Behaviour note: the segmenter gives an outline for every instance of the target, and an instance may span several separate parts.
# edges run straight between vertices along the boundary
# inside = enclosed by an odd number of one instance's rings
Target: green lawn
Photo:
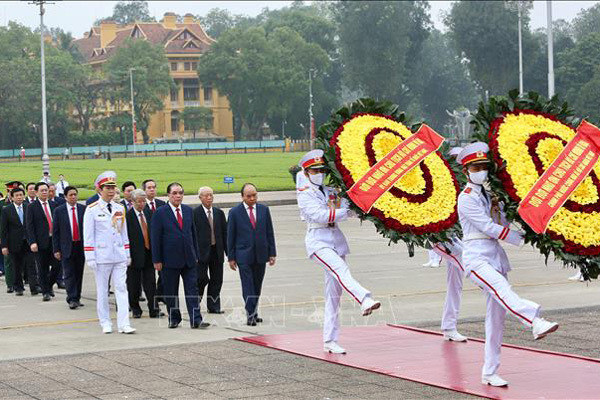
[[[58,179],[60,173],[64,174],[67,181],[80,189],[80,199],[87,198],[94,193],[93,183],[98,174],[106,170],[115,170],[119,185],[126,180],[133,180],[139,187],[144,179],[153,178],[157,183],[159,195],[166,195],[166,187],[170,182],[177,181],[183,185],[187,194],[195,194],[200,186],[209,185],[217,192],[237,192],[244,182],[252,182],[262,191],[289,190],[295,188],[288,170],[290,166],[296,164],[303,153],[256,153],[248,154],[210,155],[130,158],[118,158],[111,161],[95,160],[51,161],[50,168],[53,181]],[[19,180],[25,183],[39,181],[42,175],[42,165],[40,160],[36,162],[10,163],[0,164],[0,181],[2,185],[0,191],[5,192],[4,183],[14,180]],[[223,181],[223,176],[234,176],[235,182],[228,190]]]

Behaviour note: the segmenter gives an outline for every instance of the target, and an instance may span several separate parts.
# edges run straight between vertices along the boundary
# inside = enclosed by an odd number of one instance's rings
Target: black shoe
[[[141,318],[142,314],[142,312],[141,311],[137,312],[138,311],[134,312],[133,311],[132,317],[133,315],[133,318],[137,319]]]
[[[73,310],[78,308],[78,303],[76,301],[73,301],[69,302],[69,307],[72,311]]]
[[[168,328],[173,329],[177,328],[179,325],[181,321],[177,321],[179,322],[170,322]]]
[[[18,289],[16,290],[15,291],[15,295],[18,296],[23,296],[23,290],[19,289]]]
[[[248,319],[247,324],[249,326],[256,326],[257,324],[256,320],[254,319]]]
[[[263,319],[258,317],[254,320],[258,323],[262,323],[263,321]]]
[[[55,297],[55,294],[53,290],[49,290],[51,291],[49,293],[51,297]]]
[[[44,294],[43,297],[43,301],[46,302],[51,300],[51,296],[48,294]]]
[[[7,293],[10,294],[14,293],[14,288],[10,287],[7,287]]]
[[[208,313],[211,314],[223,314],[226,312],[219,310],[209,310]]]
[[[151,312],[150,311],[149,317],[152,318],[158,318],[162,317],[166,315],[165,313],[159,310]]]
[[[199,322],[201,323],[196,323],[192,325],[191,326],[192,329],[205,329],[209,327],[210,325],[210,323],[206,322]]]
[[[36,296],[36,295],[40,294],[40,292],[34,289],[35,290],[31,290],[31,294],[32,296]]]
[[[84,303],[83,305],[80,301],[78,301],[76,302],[78,307],[84,307]]]
[[[57,287],[60,289],[65,289],[66,287],[64,283],[62,281],[61,283],[57,283]]]
[[[142,296],[140,296],[139,299],[140,302],[146,302],[146,298]]]

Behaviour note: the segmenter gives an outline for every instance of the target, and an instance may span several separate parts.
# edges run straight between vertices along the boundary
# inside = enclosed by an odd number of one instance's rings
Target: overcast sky
[[[112,14],[112,9],[116,1],[73,1],[55,0],[54,4],[48,4],[45,19],[46,25],[52,27],[60,27],[72,33],[74,37],[78,38],[82,36],[83,32],[89,30],[95,20]],[[195,15],[203,15],[210,9],[216,7],[227,9],[236,14],[245,14],[254,16],[260,13],[263,8],[267,7],[271,9],[280,8],[290,4],[290,1],[149,1],[150,12],[159,20],[164,13],[170,11],[180,14],[191,13]],[[0,25],[5,25],[12,20],[33,28],[39,25],[39,19],[38,8],[24,1],[0,1]],[[590,7],[599,1],[552,1],[554,19],[562,18],[570,21],[583,9]],[[546,27],[546,13],[547,1],[534,1],[534,6],[532,14],[532,28]],[[431,1],[431,13],[435,26],[439,29],[444,29],[440,18],[443,12],[449,10],[452,1]]]

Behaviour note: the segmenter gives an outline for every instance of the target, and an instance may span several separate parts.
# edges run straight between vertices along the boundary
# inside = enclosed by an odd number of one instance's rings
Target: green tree
[[[240,15],[235,15],[225,9],[211,8],[205,16],[197,16],[196,18],[208,35],[215,39],[219,38],[224,32],[235,27],[238,22],[245,18]]]
[[[119,1],[114,7],[112,16],[106,18],[102,18],[95,21],[94,25],[99,25],[104,20],[110,20],[123,25],[138,22],[156,22],[155,18],[150,13],[147,1],[133,0],[135,1]]]
[[[203,130],[207,131],[213,129],[213,123],[214,119],[212,111],[210,108],[202,107],[185,107],[181,115],[186,130],[192,130],[194,139],[196,136],[196,130]]]
[[[587,35],[600,32],[600,4],[596,4],[591,7],[580,11],[576,18],[572,22],[573,35],[577,41],[581,40],[587,36]]]
[[[485,90],[489,90],[490,95],[501,95],[518,86],[518,19],[517,10],[500,1],[467,1],[463,0],[453,3],[450,11],[444,21],[449,30],[449,34],[459,53],[464,55],[469,61],[468,65],[472,78]],[[523,13],[523,43],[524,65],[531,65],[539,55],[539,48],[529,30],[529,9]],[[524,80],[525,90],[529,90],[528,82]],[[536,72],[541,75],[540,71]]]
[[[431,25],[427,11],[430,5],[425,1],[407,1],[403,2],[383,1],[372,2],[364,1],[348,1],[334,4],[333,12],[338,28],[339,44],[344,70],[344,83],[348,88],[362,92],[366,96],[398,102],[402,107],[408,103],[405,94],[409,82],[408,78],[412,72],[414,58],[420,53],[421,47],[428,34]]]
[[[269,117],[292,115],[294,94],[308,92],[308,71],[312,68],[325,71],[329,63],[327,55],[318,45],[306,42],[298,33],[287,27],[274,29],[269,35],[262,27],[252,27],[248,29],[234,28],[224,33],[218,42],[212,45],[210,50],[200,58],[198,73],[201,82],[212,84],[224,95],[228,97],[233,112],[241,122],[244,134],[253,137],[259,137],[262,128]]]
[[[152,44],[144,40],[135,40],[129,39],[104,66],[104,71],[111,85],[115,99],[124,103],[130,102],[130,80],[129,69],[134,67],[133,76],[133,86],[136,124],[138,129],[142,132],[144,143],[149,142],[148,129],[151,115],[163,108],[164,97],[168,95],[170,88],[175,85],[169,73],[168,62],[162,46]]]

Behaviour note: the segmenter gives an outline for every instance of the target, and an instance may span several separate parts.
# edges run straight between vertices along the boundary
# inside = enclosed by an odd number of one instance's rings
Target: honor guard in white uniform
[[[109,282],[111,275],[117,304],[117,324],[119,333],[134,333],[135,329],[130,326],[128,295],[126,284],[126,275],[127,267],[131,262],[124,206],[113,201],[116,184],[116,174],[112,171],[107,171],[98,176],[95,183],[100,190],[100,199],[87,206],[84,216],[84,252],[87,265],[94,270],[97,290],[97,312],[103,333],[113,333],[108,300]]]
[[[380,302],[373,300],[369,291],[363,287],[353,278],[344,257],[349,253],[348,245],[344,236],[338,226],[339,222],[355,214],[348,208],[348,200],[339,198],[335,189],[323,185],[325,175],[323,154],[323,150],[314,150],[307,153],[301,160],[299,165],[303,170],[306,179],[306,185],[298,187],[297,192],[298,205],[303,219],[307,222],[307,230],[305,241],[308,256],[324,268],[325,274],[325,309],[323,338],[324,342],[324,350],[331,353],[346,354],[345,350],[338,344],[339,326],[338,314],[340,298],[343,289],[359,304],[364,316],[369,315],[381,306]]]
[[[531,328],[535,341],[558,329],[558,323],[549,322],[539,317],[540,306],[533,302],[519,297],[512,289],[507,279],[510,266],[507,256],[499,242],[501,240],[513,245],[519,246],[523,244],[523,237],[521,233],[510,228],[499,205],[486,190],[483,185],[487,178],[488,161],[487,156],[489,149],[486,143],[478,142],[467,145],[458,156],[457,160],[463,167],[463,171],[467,176],[468,182],[458,199],[458,213],[463,232],[463,258],[466,275],[486,293],[487,305],[485,328],[486,333],[485,348],[485,360],[482,372],[482,383],[494,386],[507,386],[508,382],[496,374],[500,364],[500,354],[504,328],[504,321],[506,312],[510,313],[525,325]]]

